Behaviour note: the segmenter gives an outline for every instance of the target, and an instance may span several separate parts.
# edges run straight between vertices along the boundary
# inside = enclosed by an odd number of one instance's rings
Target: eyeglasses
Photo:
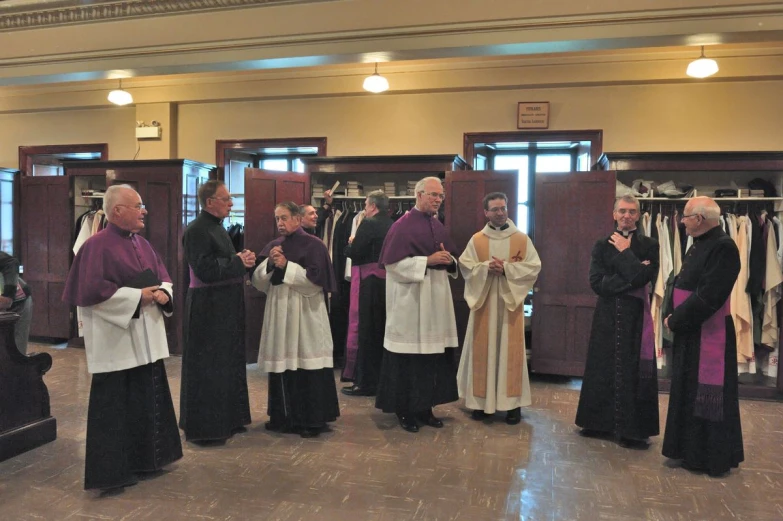
[[[231,202],[233,201],[233,197],[229,196],[230,197],[212,197],[209,199],[213,199],[220,200],[226,203]]]
[[[445,200],[446,193],[430,192],[419,192],[434,198],[444,200]]]
[[[114,206],[116,206],[129,208],[134,209],[137,211],[140,211],[146,209],[146,204],[128,205],[118,204]]]
[[[505,206],[501,206],[503,207],[491,208],[487,210],[487,211],[491,213],[504,213],[507,211],[507,207]]]
[[[694,214],[684,215],[681,216],[681,220],[684,220],[688,218],[693,217],[699,216],[702,214],[695,213]]]

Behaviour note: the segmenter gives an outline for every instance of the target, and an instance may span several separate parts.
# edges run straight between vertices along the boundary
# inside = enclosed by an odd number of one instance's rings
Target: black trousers
[[[359,321],[357,363],[356,384],[361,388],[371,390],[377,389],[379,381],[384,349],[383,345],[386,319],[385,293],[385,280],[373,276],[369,276],[361,282],[359,298]]]

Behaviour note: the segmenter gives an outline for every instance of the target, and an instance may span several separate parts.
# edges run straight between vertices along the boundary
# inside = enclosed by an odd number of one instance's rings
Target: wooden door
[[[274,212],[275,205],[283,202],[292,201],[300,205],[310,202],[310,175],[305,173],[274,171],[259,169],[245,168],[245,214],[244,247],[258,254],[266,244],[277,236]],[[257,362],[264,313],[265,295],[247,283],[245,291],[246,323],[246,358],[249,363]]]
[[[464,251],[471,237],[485,226],[486,222],[482,201],[485,195],[492,192],[504,192],[508,197],[509,218],[516,223],[517,217],[518,185],[518,171],[509,171],[458,171],[446,172],[445,187],[446,196],[445,203],[445,223],[449,234],[455,243],[459,255]],[[469,310],[464,297],[464,280],[461,276],[456,279],[450,279],[458,330],[459,344],[462,347],[469,316]]]
[[[600,171],[536,175],[535,209],[536,247],[541,259],[542,269],[534,290],[531,370],[540,373],[577,376],[583,375],[592,319],[597,299],[589,284],[589,267],[592,248],[596,240],[610,233],[612,226],[612,210],[615,197],[615,172]]]
[[[187,284],[179,267],[183,262],[181,255],[181,235],[183,230],[184,208],[187,202],[183,200],[183,190],[182,167],[178,167],[138,169],[110,169],[106,171],[108,185],[125,184],[132,186],[140,195],[148,211],[145,221],[145,229],[139,234],[146,238],[161,257],[172,280],[174,287],[174,306],[184,311],[185,300],[187,291]],[[173,316],[165,319],[169,351],[174,354],[182,354],[182,312],[175,312]]]
[[[21,250],[20,261],[24,267],[23,277],[31,289],[34,303],[31,336],[65,339],[71,336],[70,317],[70,306],[63,302],[62,298],[71,258],[73,219],[69,193],[69,178],[62,176],[48,176],[40,177],[22,176],[21,181]]]

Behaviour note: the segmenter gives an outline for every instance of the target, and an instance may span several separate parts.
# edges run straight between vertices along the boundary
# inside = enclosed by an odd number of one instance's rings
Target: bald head
[[[715,227],[720,225],[720,209],[717,203],[711,198],[704,196],[698,196],[690,199],[685,207],[682,221],[686,228],[686,233],[691,236],[696,237],[706,232]]]

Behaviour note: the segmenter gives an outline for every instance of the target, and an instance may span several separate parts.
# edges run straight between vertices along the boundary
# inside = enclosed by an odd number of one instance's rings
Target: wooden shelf
[[[730,202],[761,201],[767,201],[772,202],[779,201],[783,201],[783,197],[710,197],[718,203],[723,201]],[[679,198],[657,197],[637,197],[640,203],[649,202],[673,202],[688,201],[692,198]]]
[[[333,196],[333,200],[362,200],[366,199],[367,195],[361,196],[350,196],[352,197],[344,196]],[[414,194],[410,196],[387,196],[390,200],[413,199],[417,198]],[[323,199],[323,196],[313,196],[314,198],[319,199]]]

